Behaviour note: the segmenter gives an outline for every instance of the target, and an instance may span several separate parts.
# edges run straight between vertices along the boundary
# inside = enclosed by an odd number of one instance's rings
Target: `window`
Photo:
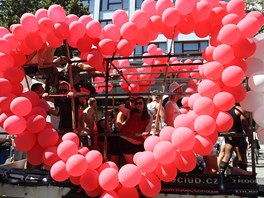
[[[147,52],[148,45],[146,46],[139,46],[137,45],[135,49],[134,53],[136,56],[140,56]],[[158,43],[151,43],[154,44],[159,48],[161,48],[164,53],[168,52],[167,51],[167,43],[165,42],[162,42]]]
[[[186,42],[175,42],[174,47],[174,53],[177,54],[197,54],[202,53],[204,49],[208,46],[208,41],[196,41],[190,42],[192,41],[188,41]]]
[[[128,7],[129,1],[117,0],[102,0],[101,2],[101,6],[100,10],[103,11],[111,10],[112,11],[119,9],[128,9]]]
[[[135,4],[135,8],[138,9],[142,8],[141,7],[141,3],[142,5],[143,0],[136,0]]]

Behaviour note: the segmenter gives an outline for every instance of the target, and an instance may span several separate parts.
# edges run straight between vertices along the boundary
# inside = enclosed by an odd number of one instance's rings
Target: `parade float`
[[[244,110],[252,113],[252,118],[260,127],[258,134],[261,140],[263,121],[263,82],[263,35],[256,35],[263,25],[264,19],[262,13],[255,11],[246,13],[244,2],[240,0],[233,0],[229,2],[214,0],[177,0],[175,4],[169,0],[147,0],[142,3],[141,9],[136,11],[130,19],[124,10],[116,10],[112,17],[113,24],[102,27],[100,23],[89,16],[66,15],[64,8],[59,5],[53,5],[46,9],[41,8],[34,13],[26,13],[21,16],[20,24],[14,24],[8,29],[0,27],[0,106],[1,110],[0,121],[1,127],[9,134],[15,136],[14,144],[19,151],[27,152],[27,161],[33,165],[42,165],[46,170],[24,170],[4,166],[0,172],[1,180],[0,193],[8,197],[67,197],[81,196],[98,197],[157,197],[165,194],[212,195],[258,196],[258,189],[253,155],[251,175],[227,175],[224,189],[220,189],[220,179],[218,175],[195,174],[189,173],[196,167],[196,155],[206,156],[210,154],[219,135],[233,135],[226,133],[233,124],[232,118],[226,111],[232,108],[235,103],[239,103]],[[148,95],[151,87],[160,80],[161,72],[163,77],[160,83],[163,95],[167,95],[167,84],[171,79],[187,82],[182,101],[182,116],[174,120],[174,127],[164,127],[159,134],[153,134],[146,139],[144,144],[145,152],[136,153],[133,164],[127,164],[119,168],[112,161],[104,161],[104,155],[95,150],[90,150],[85,147],[79,147],[80,138],[73,130],[60,137],[51,124],[46,121],[46,107],[32,91],[23,92],[22,82],[26,74],[24,70],[32,54],[40,49],[45,42],[55,49],[62,46],[77,48],[81,53],[81,59],[98,70],[105,73],[105,77],[97,78],[93,81],[97,92],[105,97],[106,110],[109,98],[120,94],[111,92],[113,83],[118,84],[126,95]],[[193,32],[200,38],[210,36],[210,45],[200,54],[173,54],[171,48],[167,54],[151,43],[161,33],[168,39],[176,39],[179,33],[188,34]],[[140,58],[132,55],[136,45],[148,46],[148,50]],[[132,64],[133,60],[139,60],[136,65]],[[248,86],[244,82],[248,79]],[[69,61],[69,66],[73,63]]]

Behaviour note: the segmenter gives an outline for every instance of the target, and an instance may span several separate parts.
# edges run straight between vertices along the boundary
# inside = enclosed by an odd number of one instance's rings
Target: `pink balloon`
[[[47,41],[51,47],[55,48],[59,48],[63,43],[63,42],[62,38],[60,38],[53,32],[48,34],[47,35]]]
[[[36,17],[38,21],[43,18],[48,18],[48,10],[43,8],[38,9],[35,13],[35,17]]]
[[[177,149],[181,151],[186,151],[191,150],[195,142],[194,133],[192,130],[186,127],[180,127],[176,129],[175,129],[172,135],[171,139],[173,146]]]
[[[178,11],[177,9],[173,7],[171,7],[167,8],[163,13],[162,16],[162,20],[165,25],[171,27],[175,26],[179,21],[180,20],[180,16]]]
[[[167,8],[174,7],[174,5],[172,1],[166,0],[159,0],[158,2],[157,0],[156,7],[157,12],[161,17],[163,13]]]
[[[86,31],[86,29],[83,23],[82,23],[78,21],[72,21],[74,22],[70,23],[69,28],[70,35],[76,37],[76,38],[80,38],[85,35]]]
[[[78,151],[78,153],[84,156],[86,156],[86,155],[89,151],[90,150],[86,147],[80,147]]]
[[[127,196],[128,195],[130,196],[128,197],[135,198],[139,198],[139,194],[136,188],[127,188],[123,186],[119,189],[118,190],[118,194],[119,198],[126,198]]]
[[[220,29],[218,37],[218,40],[223,43],[228,45],[232,45],[236,43],[240,38],[241,33],[240,30],[237,25],[233,24],[228,24],[224,26]],[[232,35],[232,37],[229,36]]]
[[[157,14],[156,7],[156,1],[154,0],[144,0],[141,5],[141,9],[147,13],[149,17],[153,16],[153,15]]]
[[[14,24],[12,30],[12,32],[16,39],[18,39],[20,41],[24,39],[25,39],[26,36],[28,32],[21,24]]]
[[[239,85],[235,87],[226,87],[228,86],[223,87],[223,91],[229,92],[234,97],[235,101],[235,102],[239,102],[243,100],[245,98],[247,90],[246,92],[246,90],[244,86],[243,85]]]
[[[199,115],[212,115],[213,111],[214,113],[215,107],[213,102],[210,98],[206,97],[198,97],[200,98],[196,99],[193,105],[193,109],[196,114]]]
[[[202,156],[205,156],[210,154],[212,150],[213,146],[213,144],[211,140],[207,137],[202,135],[196,135],[195,138],[196,139],[195,144],[193,148],[194,152]]]
[[[124,24],[129,21],[128,15],[126,11],[119,9],[115,11],[114,12],[112,16],[112,18],[113,24],[114,24],[119,28],[121,28],[123,24]]]
[[[66,169],[69,174],[70,175],[75,177],[83,175],[86,172],[88,165],[86,160],[85,157],[79,154],[74,154],[76,155],[73,155],[67,160],[66,165]]]
[[[222,111],[227,111],[231,109],[235,103],[235,100],[233,96],[228,92],[220,92],[218,93],[217,93],[213,99],[213,103],[214,103],[217,110]]]
[[[138,29],[137,35],[135,39],[135,41],[138,45],[143,46],[147,45],[147,43],[148,45],[151,39],[150,37],[150,33],[149,29],[145,28],[140,28],[142,29]],[[139,35],[141,35],[146,35],[143,37]]]
[[[240,21],[240,17],[236,14],[234,13],[230,13],[226,15],[222,18],[222,23],[224,26],[228,24],[236,24]]]
[[[26,121],[23,117],[15,115],[11,115],[13,116],[9,116],[5,121],[4,120],[3,127],[7,133],[15,135],[22,133],[26,128]]]
[[[35,146],[36,142],[36,138],[35,134],[28,133],[27,131],[26,131],[22,133],[18,135],[17,135],[14,141],[15,147],[17,150],[25,152],[30,150]]]
[[[39,165],[43,163],[42,159],[43,151],[44,151],[43,147],[39,146],[41,145],[36,144],[30,151],[28,151],[27,155],[27,159],[30,164],[35,165]]]
[[[196,164],[196,158],[195,154],[191,151],[176,151],[176,153],[175,164],[178,169],[183,172],[189,172],[193,170],[195,168]]]
[[[56,181],[60,182],[64,181],[69,178],[69,175],[66,169],[66,163],[61,160],[53,164],[50,170],[51,177]]]
[[[153,152],[154,158],[157,160],[159,164],[168,164],[172,163],[175,159],[176,154],[175,153],[175,149],[171,142],[167,141],[161,141],[155,145]]]
[[[228,13],[234,13],[238,15],[239,16],[243,17],[245,14],[245,5],[243,0],[234,0],[236,1],[232,1],[228,2],[228,3],[226,7]]]
[[[177,116],[174,121],[174,126],[175,128],[182,127],[187,127],[191,129],[192,130],[194,130],[194,119],[186,114],[181,114]]]
[[[30,116],[27,119],[27,130],[32,133],[38,133],[44,129],[46,125],[46,121],[45,117],[41,116],[43,115],[38,115],[34,114]]]
[[[220,91],[220,88],[218,84],[214,81],[205,79],[206,80],[201,80],[203,81],[199,83],[198,88],[198,92],[201,96],[210,97],[208,98],[213,98],[215,95],[216,94]]]
[[[56,162],[60,160],[59,156],[57,154],[57,147],[55,146],[51,146],[53,147],[46,148],[43,152],[42,159],[44,164],[47,164],[45,165],[51,166],[56,163]]]
[[[54,4],[55,5],[51,5],[48,9],[48,17],[55,23],[60,22],[64,22],[66,18],[66,12],[62,6]]]
[[[116,169],[112,168],[107,168],[103,170],[99,175],[99,183],[102,188],[107,191],[111,191],[117,188],[119,184],[118,175],[118,171]]]
[[[62,142],[58,145],[57,153],[60,158],[65,161],[67,161],[67,159],[73,155],[78,153],[78,148],[76,144],[72,141],[68,140],[66,140]]]
[[[216,124],[215,121],[211,116],[207,115],[201,115],[197,117],[194,122],[194,126],[195,130],[198,134],[203,136],[207,136],[215,132],[216,128]]]
[[[233,125],[233,121],[234,122],[232,117],[229,113],[225,112],[221,112],[221,111],[217,113],[215,114],[217,115],[214,115],[216,123],[216,130],[220,132],[225,132],[229,130]]]
[[[152,135],[152,136],[147,137],[144,142],[144,149],[147,151],[153,151],[153,150],[155,146],[160,140],[161,139],[157,136]]]
[[[18,49],[19,47],[18,41],[13,34],[9,33],[3,36],[3,38],[7,41],[9,46],[10,46],[11,49]]]
[[[202,53],[203,58],[207,61],[210,62],[208,61],[213,61],[213,56],[212,58],[213,52],[215,48],[214,46],[209,46],[207,47],[206,47]]]
[[[29,32],[35,32],[39,30],[38,25],[38,21],[36,17],[31,13],[25,13],[21,16],[20,21],[20,22],[23,27],[24,28]]]
[[[123,39],[132,40],[136,38],[136,33],[138,28],[137,27],[135,23],[131,22],[125,22],[127,23],[123,24],[120,30],[121,35]]]
[[[60,23],[55,23],[54,26],[55,32],[54,32],[57,37],[62,39],[65,40],[63,39],[68,39],[70,33],[69,32],[69,28],[67,24],[62,22]]]
[[[175,7],[179,12],[182,15],[186,15],[192,12],[193,9],[196,4],[196,1],[195,0],[191,0],[186,3],[186,1],[182,0],[177,0],[175,3]]]
[[[127,56],[131,55],[134,49],[134,45],[129,42],[129,41],[125,39],[122,39],[118,42],[117,47],[117,53],[121,55],[122,56]]]
[[[91,169],[96,169],[101,166],[101,165],[103,161],[103,157],[101,153],[98,151],[96,150],[92,150],[88,152],[85,157],[87,161],[88,165],[88,168]]]
[[[193,108],[193,104],[196,99],[202,96],[198,93],[195,93],[191,95],[188,99],[188,106],[191,108]]]
[[[113,41],[117,41],[119,40],[121,36],[120,31],[116,25],[114,24],[106,24],[108,25],[104,26],[103,31],[103,35],[107,38],[111,39]]]
[[[148,25],[151,31],[156,32],[160,32],[160,29],[161,31],[164,27],[164,25],[162,21],[162,17],[158,15],[154,15],[150,17],[150,20]]]
[[[146,26],[147,26],[149,19],[149,18],[146,12],[142,10],[136,10],[133,14],[131,20],[132,22],[136,24],[138,28],[142,28]]]
[[[246,38],[253,37],[259,30],[259,28],[260,30],[262,25],[263,24],[259,23],[258,19],[254,18],[256,17],[247,16],[241,20],[237,25],[241,32],[241,36],[242,38]]]
[[[11,112],[7,111],[8,112],[4,112],[0,114],[0,125],[3,129],[3,124],[6,119],[10,116],[13,115]]]
[[[12,89],[12,85],[11,84],[8,80],[4,78],[0,78],[0,88],[1,86],[0,92],[0,96],[7,94],[8,94],[10,93]]]
[[[235,87],[242,83],[242,82],[244,79],[244,72],[240,67],[236,66],[230,66],[226,68],[225,68],[222,74],[222,82],[227,86],[231,87]]]
[[[154,154],[150,151],[143,151],[145,152],[141,152],[136,159],[136,164],[139,168],[140,169],[144,172],[151,172],[156,169],[157,165],[157,162],[155,158],[154,159]]]
[[[154,197],[158,195],[160,193],[161,187],[161,183],[159,179],[155,174],[151,173],[146,173],[142,178],[139,184],[139,188],[142,193],[146,196],[150,197]]]
[[[140,170],[136,165],[132,164],[127,164],[123,166],[119,169],[118,176],[119,181],[124,187],[131,188],[137,186],[140,181],[142,176]]]
[[[206,1],[201,1],[197,2],[195,6],[194,6],[191,15],[192,13],[193,18],[195,18],[195,20],[199,22],[204,21],[208,19],[211,13],[211,8],[210,4]]]
[[[64,22],[68,27],[72,22],[76,21],[79,21],[79,17],[77,15],[73,14],[68,14],[70,15],[67,15],[65,20]]]
[[[32,109],[32,105],[29,99],[28,99],[24,97],[18,97],[16,98],[11,102],[10,107],[11,111],[16,115],[20,116],[24,116],[30,113]]]
[[[79,145],[80,141],[78,135],[76,133],[72,132],[69,132],[67,133],[62,136],[62,141],[71,140],[72,141],[77,145]]]
[[[100,23],[97,21],[93,20],[89,22],[86,26],[86,33],[89,37],[94,38],[95,38],[99,37],[102,31],[102,27]]]
[[[92,169],[87,169],[85,173],[81,175],[80,180],[80,184],[82,188],[86,191],[92,191],[98,188],[99,184],[98,178],[99,176],[97,171]]]
[[[0,37],[2,37],[10,32],[9,31],[8,29],[4,27],[0,27]]]
[[[82,15],[79,19],[79,21],[85,25],[86,26],[89,22],[93,20],[91,16],[87,15]]]
[[[55,146],[57,143],[59,138],[58,134],[56,130],[51,128],[46,128],[38,134],[38,141],[39,145],[43,147],[43,148],[47,148],[53,146]],[[50,138],[47,138],[48,137]]]
[[[171,136],[175,128],[170,126],[166,126],[162,128],[159,135],[161,141],[171,141]]]
[[[162,181],[169,182],[175,179],[177,175],[178,172],[177,169],[176,165],[173,163],[169,163],[171,164],[162,164],[164,165],[159,164],[156,170],[155,171],[155,172],[157,175]],[[176,153],[175,156],[176,158]]]
[[[39,25],[39,27],[40,31],[48,34],[53,32],[55,30],[53,21],[51,19],[47,18],[43,18],[38,21]]]
[[[11,47],[9,43],[6,39],[2,38],[0,38],[0,51],[4,53],[9,54],[11,51]]]
[[[107,168],[113,168],[117,170],[118,172],[118,167],[115,163],[111,161],[106,161],[108,162],[104,162],[98,169],[98,172],[100,175],[101,171],[102,171]]]
[[[218,46],[217,46],[214,51],[213,54],[213,59],[224,65],[225,64],[226,64],[232,60],[234,59],[234,52],[231,46],[230,46],[226,44],[222,44]]]

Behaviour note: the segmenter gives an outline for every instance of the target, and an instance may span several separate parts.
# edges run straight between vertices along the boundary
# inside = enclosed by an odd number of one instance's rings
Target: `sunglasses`
[[[143,105],[143,102],[135,102],[135,105]]]

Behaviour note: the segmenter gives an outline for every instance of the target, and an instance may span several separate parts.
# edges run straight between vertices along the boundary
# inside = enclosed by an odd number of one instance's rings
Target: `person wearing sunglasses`
[[[127,113],[129,117],[126,121],[122,126],[119,133],[130,134],[125,136],[125,135],[120,137],[119,141],[120,151],[121,151],[127,163],[134,163],[133,161],[133,157],[135,153],[142,151],[144,151],[144,147],[143,144],[145,139],[144,135],[150,134],[153,117],[148,111],[145,99],[142,97],[137,97],[135,100],[135,108],[127,111]]]

